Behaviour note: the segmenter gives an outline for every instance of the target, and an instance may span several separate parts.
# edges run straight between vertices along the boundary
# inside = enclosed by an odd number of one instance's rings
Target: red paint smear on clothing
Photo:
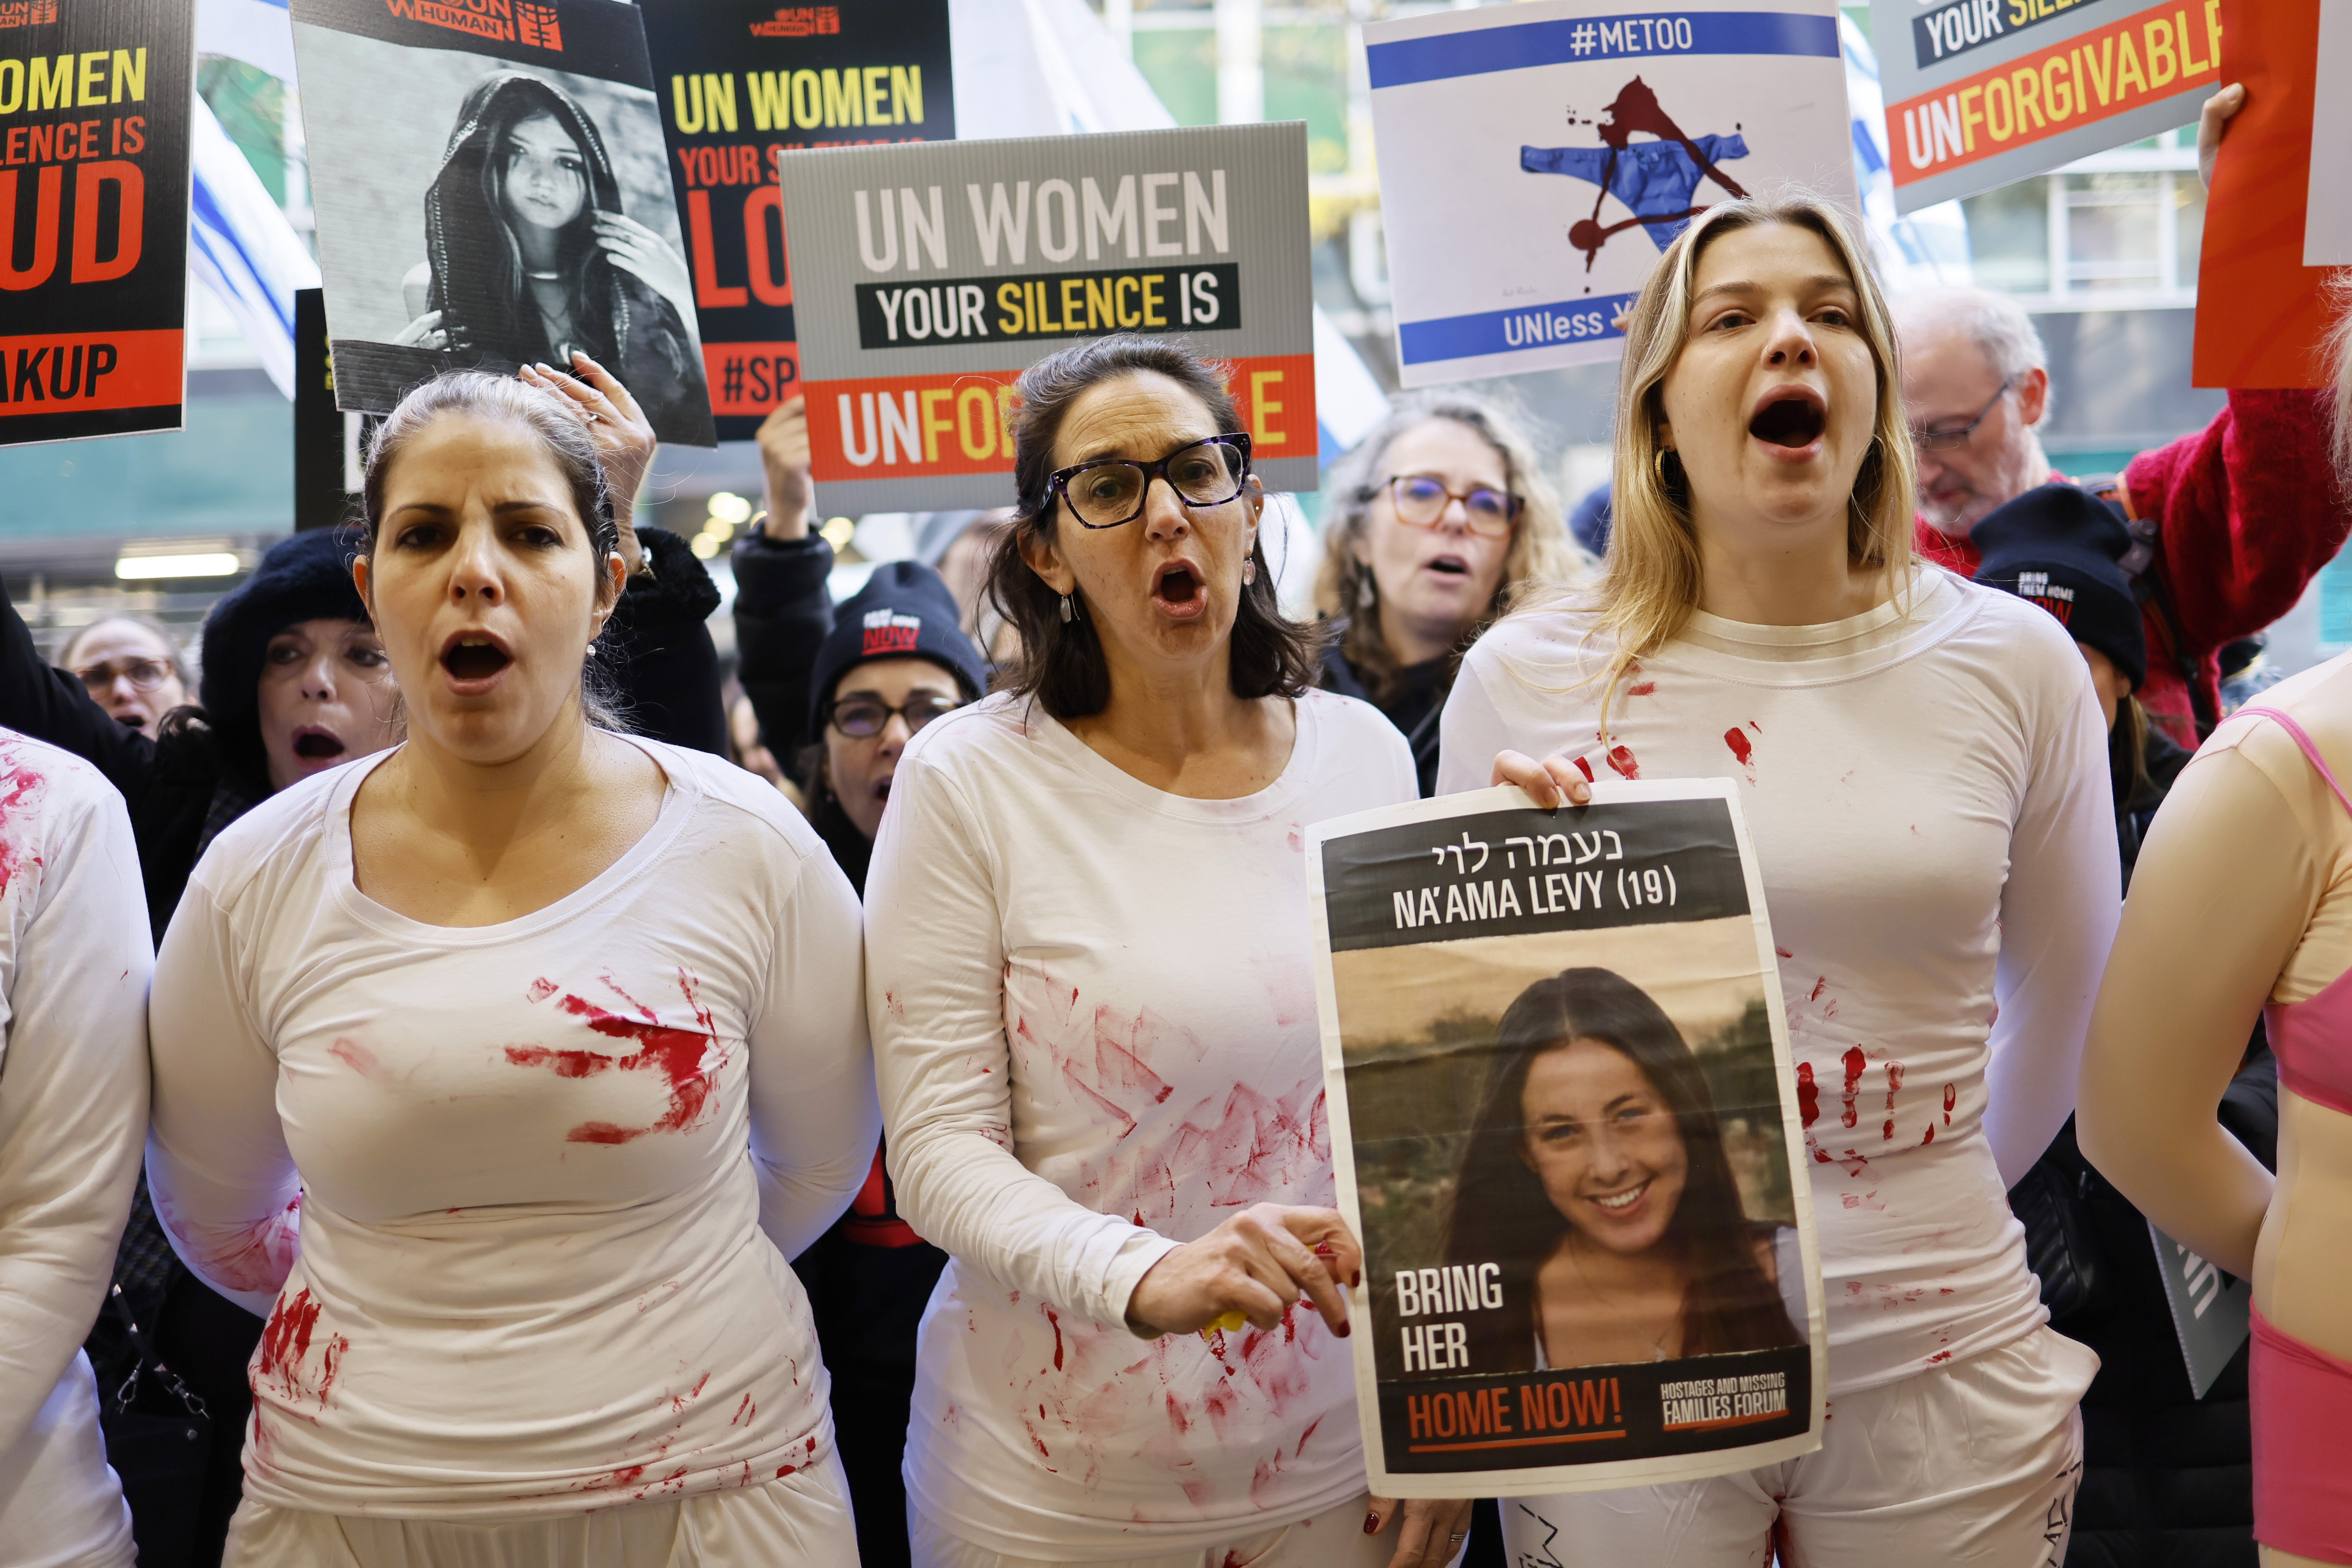
[[[1826,985],[1826,976],[1817,977],[1817,982],[1809,995],[1808,1001],[1817,1001],[1822,997]]]
[[[1819,1095],[1811,1063],[1799,1063],[1796,1069],[1799,1103],[1802,1126],[1808,1130],[1813,1127],[1820,1114]]]
[[[1854,1128],[1858,1121],[1857,1100],[1861,1080],[1867,1064],[1864,1052],[1857,1047],[1849,1048],[1843,1056],[1843,1076],[1842,1125],[1849,1129]]]
[[[557,983],[546,977],[540,977],[532,982],[526,993],[528,1000],[534,1004],[542,1001],[560,988]]]
[[[322,1410],[326,1407],[341,1358],[350,1347],[346,1337],[331,1333],[322,1343],[316,1371],[307,1365],[321,1309],[306,1288],[276,1302],[257,1350],[252,1370],[257,1390],[265,1383],[291,1405],[313,1399]]]
[[[1936,1130],[1934,1123],[1930,1123],[1927,1127],[1921,1146],[1926,1146],[1933,1142]]]
[[[329,1054],[363,1078],[378,1082],[389,1082],[389,1077],[373,1053],[364,1047],[348,1038],[339,1037],[329,1047]]]
[[[1574,763],[1589,784],[1595,781],[1594,772],[1588,761],[1582,755],[1574,759]]]
[[[1948,1083],[1943,1088],[1944,1123],[1948,1125],[1957,1102],[1957,1090],[1955,1085]]]
[[[1609,749],[1605,758],[1612,769],[1628,780],[1638,780],[1640,776],[1638,763],[1634,755],[1628,747],[1621,743]]]
[[[648,1127],[625,1128],[610,1122],[592,1121],[570,1129],[566,1142],[620,1145],[651,1132],[690,1131],[705,1111],[724,1055],[706,1069],[704,1063],[718,1037],[712,1013],[698,1001],[694,981],[681,970],[678,984],[701,1029],[688,1029],[662,1025],[651,1011],[631,1000],[647,1018],[644,1023],[629,1019],[568,993],[557,1003],[558,1010],[584,1019],[592,1031],[607,1037],[638,1041],[638,1051],[617,1058],[595,1052],[534,1046],[505,1047],[507,1060],[519,1067],[545,1067],[561,1078],[585,1078],[609,1070],[660,1072],[669,1086],[668,1108]],[[606,976],[605,984],[626,999],[626,994]]]
[[[1739,729],[1735,727],[1724,732],[1724,740],[1735,759],[1741,766],[1752,783],[1755,778],[1752,747],[1747,737]]]
[[[1044,1310],[1053,1329],[1055,1338],[1054,1370],[1060,1371],[1064,1368],[1065,1354],[1063,1336],[1057,1315],[1052,1309],[1048,1308]]]
[[[0,773],[0,786],[7,792],[0,796],[0,896],[5,896],[9,885],[27,864],[37,867],[42,863],[38,857],[25,858],[20,844],[5,833],[9,817],[44,781],[43,775],[21,765]]]
[[[1934,1364],[1948,1361],[1951,1357],[1951,1352],[1944,1350],[1927,1358],[1927,1364]]]
[[[1628,687],[1626,696],[1631,697],[1643,697],[1654,694],[1656,688],[1656,682],[1646,680]]]
[[[1781,959],[1792,959],[1794,955],[1790,951],[1784,948],[1776,947],[1775,952],[1777,956]]]

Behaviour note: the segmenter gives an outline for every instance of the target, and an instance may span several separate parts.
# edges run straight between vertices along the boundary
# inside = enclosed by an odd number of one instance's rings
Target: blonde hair
[[[1629,312],[1616,408],[1611,543],[1601,579],[1578,601],[1596,612],[1590,635],[1606,634],[1614,647],[1601,679],[1601,732],[1606,736],[1610,696],[1631,665],[1676,637],[1700,601],[1701,558],[1685,483],[1663,479],[1657,427],[1664,417],[1662,385],[1687,344],[1696,273],[1705,250],[1721,237],[1749,227],[1780,223],[1812,231],[1836,254],[1857,291],[1861,334],[1870,349],[1878,375],[1874,439],[1856,475],[1848,507],[1848,552],[1853,565],[1884,573],[1899,588],[1912,563],[1916,460],[1901,399],[1896,341],[1887,304],[1864,247],[1840,210],[1817,196],[1799,194],[1772,200],[1741,199],[1717,205],[1696,217],[1663,254]]]
[[[1314,604],[1320,616],[1349,622],[1340,650],[1374,696],[1381,698],[1399,669],[1381,626],[1382,607],[1363,554],[1372,500],[1380,491],[1390,447],[1405,433],[1436,421],[1451,421],[1474,432],[1503,458],[1507,488],[1523,499],[1495,596],[1460,642],[1464,648],[1496,619],[1534,593],[1561,588],[1584,580],[1590,560],[1569,535],[1557,491],[1549,482],[1519,412],[1499,399],[1465,388],[1454,387],[1406,394],[1363,439],[1334,462],[1324,482],[1330,510],[1324,527],[1325,551],[1315,583]]]
[[[2339,505],[2352,505],[2352,267],[2334,271],[2325,287],[2336,315],[2323,341],[2323,363],[2332,384],[2328,430],[2328,451],[2337,485]]]

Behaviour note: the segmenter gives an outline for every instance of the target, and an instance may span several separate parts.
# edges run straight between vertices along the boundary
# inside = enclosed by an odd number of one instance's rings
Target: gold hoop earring
[[[1672,482],[1666,472],[1666,459],[1674,453],[1672,448],[1659,447],[1654,456],[1654,471],[1661,490],[1672,489]]]

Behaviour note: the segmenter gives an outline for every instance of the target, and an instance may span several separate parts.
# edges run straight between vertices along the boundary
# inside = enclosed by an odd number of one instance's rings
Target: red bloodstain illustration
[[[534,980],[526,992],[528,1000],[534,1004],[543,1000],[559,989],[558,983],[543,976]]]
[[[1943,1095],[1944,1124],[1950,1124],[1951,1114],[1956,1106],[1957,1095],[1956,1085],[1947,1083],[1943,1088]]]
[[[1582,755],[1574,759],[1574,763],[1588,783],[1595,782],[1595,774],[1589,762]]]
[[[1775,951],[1777,957],[1786,960],[1794,958],[1793,952],[1789,950],[1776,946]]]
[[[1849,1048],[1843,1056],[1843,1076],[1842,1125],[1849,1129],[1856,1127],[1858,1121],[1857,1100],[1861,1080],[1867,1064],[1864,1052],[1857,1047]]]
[[[293,1405],[310,1400],[325,1410],[343,1355],[349,1351],[348,1338],[331,1333],[322,1343],[315,1368],[308,1363],[321,1309],[307,1288],[277,1301],[257,1347],[252,1371],[257,1391],[266,1388]]]
[[[1643,697],[1654,694],[1656,688],[1656,682],[1649,680],[1645,680],[1628,687],[1626,694],[1629,697]]]
[[[1065,1358],[1065,1348],[1062,1331],[1057,1314],[1051,1308],[1045,1309],[1045,1314],[1052,1327],[1055,1339],[1054,1367],[1057,1372],[1063,1369]]]
[[[649,1126],[629,1128],[601,1121],[583,1123],[567,1131],[567,1142],[623,1144],[651,1132],[690,1131],[701,1119],[726,1058],[722,1047],[706,1069],[705,1059],[719,1044],[712,1013],[698,1001],[695,980],[680,970],[678,986],[701,1028],[688,1029],[663,1025],[653,1010],[633,1001],[644,1021],[629,1019],[568,993],[558,1000],[557,1010],[584,1019],[590,1031],[607,1037],[638,1041],[637,1051],[619,1058],[593,1051],[533,1047],[506,1047],[506,1060],[518,1067],[545,1067],[561,1078],[586,1078],[611,1070],[658,1072],[668,1081],[668,1108]],[[625,998],[627,994],[607,977],[604,984]]]
[[[1895,1133],[1895,1121],[1893,1116],[1897,1093],[1900,1088],[1905,1071],[1904,1064],[1891,1060],[1885,1065],[1888,1081],[1885,1108],[1887,1113],[1882,1134],[1884,1141],[1892,1141]]]
[[[1606,760],[1611,768],[1627,780],[1637,780],[1641,777],[1636,758],[1627,746],[1620,743],[1610,748],[1606,754]]]
[[[1936,1129],[1934,1124],[1930,1123],[1927,1127],[1921,1146],[1925,1146],[1933,1142]]]
[[[1799,1063],[1796,1068],[1799,1101],[1802,1126],[1809,1130],[1813,1126],[1820,1113],[1818,1090],[1811,1063]]]
[[[1812,1001],[1820,1000],[1826,987],[1826,976],[1822,976],[1817,978],[1815,984],[1809,995],[1808,1000]]]
[[[26,857],[21,845],[5,831],[10,816],[46,782],[43,775],[26,766],[15,765],[0,774],[0,896],[4,896],[16,877],[28,865],[37,867],[41,864],[39,857]]]
[[[747,1393],[742,1396],[736,1412],[730,1421],[730,1426],[749,1426],[756,1416],[757,1405],[751,1395]]]
[[[1951,1352],[1944,1350],[1927,1358],[1927,1363],[1931,1365],[1946,1362],[1951,1359]]]
[[[1735,759],[1740,765],[1750,782],[1755,782],[1757,776],[1753,762],[1753,749],[1747,737],[1738,727],[1726,731],[1723,739]]]

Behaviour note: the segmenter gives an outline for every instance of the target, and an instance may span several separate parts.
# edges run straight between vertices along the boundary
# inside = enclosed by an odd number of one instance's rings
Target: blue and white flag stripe
[[[194,97],[191,122],[194,173],[191,194],[189,257],[191,272],[227,308],[278,389],[291,398],[295,368],[294,291],[320,286],[320,271],[306,245],[201,96]]]
[[[1835,17],[1773,12],[1709,12],[1677,16],[1669,13],[1506,25],[1372,45],[1367,49],[1370,87],[1374,89],[1538,67],[1659,56],[1810,56],[1833,58],[1840,52]]]

